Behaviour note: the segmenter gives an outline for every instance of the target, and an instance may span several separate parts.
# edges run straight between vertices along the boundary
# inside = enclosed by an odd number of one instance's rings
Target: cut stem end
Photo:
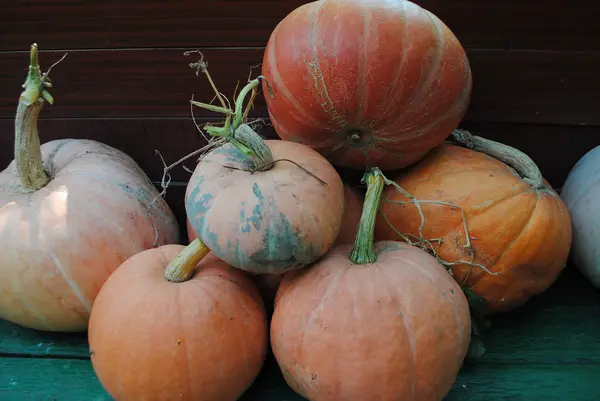
[[[188,245],[170,262],[165,270],[164,276],[168,281],[178,283],[187,281],[191,279],[195,273],[198,263],[211,251],[198,237]]]

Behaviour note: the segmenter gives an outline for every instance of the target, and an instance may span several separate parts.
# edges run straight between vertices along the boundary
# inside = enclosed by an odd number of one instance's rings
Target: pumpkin
[[[468,302],[460,287],[437,260],[422,249],[397,241],[374,242],[373,233],[376,213],[384,184],[381,172],[376,168],[366,172],[367,190],[361,219],[354,245],[347,244],[334,247],[320,260],[306,269],[286,273],[278,290],[270,333],[271,345],[274,355],[288,385],[301,396],[311,401],[420,400],[440,400],[450,391],[467,352],[471,334],[471,323]]]
[[[270,118],[275,130],[281,138],[310,146],[326,156],[334,165],[360,169],[375,165],[384,170],[393,170],[410,165],[421,159],[427,151],[439,144],[456,128],[466,112],[470,102],[472,82],[472,74],[466,53],[458,39],[437,16],[412,2],[399,0],[320,0],[301,5],[281,20],[271,34],[263,58],[263,88]]]
[[[0,175],[0,314],[3,319],[34,329],[71,332],[86,330],[90,313],[95,297],[108,276],[128,257],[156,245],[177,242],[179,238],[179,228],[173,214],[150,180],[133,160],[121,151],[96,141],[68,139],[50,141],[41,145],[37,128],[37,118],[45,103],[54,103],[48,91],[50,84],[46,74],[42,75],[38,63],[37,44],[31,46],[31,66],[17,107],[15,141],[15,158]]]
[[[392,185],[385,189],[376,228],[376,240],[404,240],[423,247],[436,254],[452,272],[458,282],[467,287],[485,304],[483,312],[489,314],[515,309],[553,284],[565,266],[571,245],[572,231],[569,213],[564,203],[543,177],[534,162],[525,153],[506,145],[476,136],[459,129],[452,135],[457,144],[447,143],[439,146],[415,166],[393,177],[393,181],[411,197],[407,196]],[[421,216],[416,204],[420,204]]]
[[[362,206],[364,199],[363,195],[357,190],[347,184],[344,184],[345,205],[341,228],[339,234],[334,243],[334,246],[338,244],[352,244],[356,236],[358,225],[362,211]],[[278,288],[285,274],[265,274],[253,275],[253,279],[267,304],[271,305],[274,301]]]
[[[344,184],[344,195],[345,203],[340,232],[333,245],[352,243],[355,237],[362,210],[363,195],[348,184]],[[280,283],[285,273],[275,274],[249,274],[262,296],[267,305],[271,305],[273,302]],[[188,219],[187,226],[188,237],[190,241],[194,240],[197,236],[190,224]]]
[[[585,154],[575,165],[569,173],[561,191],[561,195],[571,215],[573,230],[573,242],[571,252],[574,263],[586,278],[594,285],[600,288],[600,170],[600,145]]]
[[[235,112],[231,109],[223,127],[206,127],[207,132],[216,137],[220,137],[226,141],[202,157],[191,177],[185,193],[185,208],[191,228],[216,256],[234,267],[253,273],[280,273],[305,267],[319,258],[331,248],[339,233],[344,210],[344,191],[340,176],[331,164],[315,150],[301,144],[278,140],[264,140],[243,121],[242,105],[245,97],[260,86],[260,81],[256,78],[242,89],[236,102]],[[209,109],[213,106],[195,102],[193,103]]]
[[[364,198],[363,194],[348,184],[344,184],[344,202],[345,200],[344,212],[341,227],[338,235],[334,243],[335,244],[352,244],[356,238],[356,234],[361,215]]]
[[[109,394],[116,400],[165,400],[175,397],[182,400],[235,401],[254,382],[266,358],[268,326],[262,301],[256,289],[246,275],[212,255],[198,238],[185,247],[181,245],[169,245],[147,250],[131,257],[108,279],[98,295],[92,311],[88,335],[92,364],[98,378]]]
[[[338,236],[334,242],[334,244],[340,244],[352,243],[356,235],[356,231],[362,210],[363,195],[358,190],[347,184],[343,184],[344,188],[344,199],[345,203],[343,216]],[[194,231],[189,220],[186,220],[187,234],[190,242],[199,236]]]

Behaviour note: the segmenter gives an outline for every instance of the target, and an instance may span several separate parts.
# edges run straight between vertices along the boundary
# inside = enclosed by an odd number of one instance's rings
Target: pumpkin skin
[[[14,159],[6,169],[0,172],[0,298],[0,317],[23,326],[40,330],[73,332],[86,330],[93,302],[99,290],[109,275],[128,257],[145,249],[179,240],[179,229],[173,214],[150,180],[133,160],[121,151],[96,141],[68,139],[51,141],[41,145],[38,130],[38,116],[46,103],[53,104],[54,99],[49,92],[51,84],[47,73],[42,74],[38,58],[38,46],[34,42],[31,46],[28,74],[19,97],[15,119]]]
[[[321,0],[302,5],[286,16],[272,32],[265,51],[262,70],[264,95],[273,127],[282,139],[298,142],[314,148],[327,157],[334,165],[360,169],[376,165],[383,170],[393,170],[408,166],[419,160],[431,149],[442,142],[462,120],[470,103],[472,80],[471,70],[465,51],[456,37],[438,17],[412,2],[399,0]]]
[[[390,178],[418,200],[442,201],[463,207],[476,263],[482,265],[495,275],[487,273],[479,267],[466,264],[457,264],[451,267],[455,278],[460,283],[464,283],[486,301],[485,312],[489,314],[515,309],[553,284],[564,268],[569,252],[572,234],[569,214],[563,202],[546,181],[547,190],[536,190],[522,179],[512,168],[486,154],[450,144],[443,144],[436,148],[425,158],[407,171]],[[435,248],[441,259],[447,262],[471,259],[464,247],[466,238],[460,209],[434,204],[420,204],[426,220],[422,233],[425,239],[441,238],[443,243]],[[408,200],[389,185],[384,191],[375,231],[376,240],[401,240],[390,227],[383,216],[400,232],[417,236],[421,219],[414,204],[402,205],[391,202]]]
[[[344,184],[344,201],[345,203],[343,217],[339,234],[334,243],[335,244],[342,244],[353,243],[356,236],[356,231],[360,218],[362,210],[362,203],[365,197],[356,189],[347,184]],[[186,220],[187,233],[189,242],[198,237],[194,231],[189,220]]]
[[[176,398],[181,400],[234,401],[249,387],[259,373],[265,359],[268,342],[268,329],[263,305],[257,290],[243,273],[209,254],[198,264],[198,270],[190,280],[180,283],[169,282],[163,276],[167,265],[184,247],[180,245],[168,245],[140,253],[127,260],[107,281],[97,298],[90,321],[89,338],[92,364],[99,380],[110,395],[116,400],[139,400],[156,401]]]
[[[344,198],[345,204],[344,209],[344,213],[340,230],[334,244],[351,244],[355,241],[358,226],[362,212],[362,207],[364,199],[364,195],[356,189],[347,184],[344,184]]]
[[[270,335],[273,352],[288,385],[301,396],[311,401],[338,401],[441,400],[451,389],[468,349],[471,333],[471,324],[468,303],[460,287],[433,257],[420,249],[400,242],[389,241],[376,243],[377,260],[374,264],[355,265],[348,259],[353,245],[338,245],[315,264],[303,270],[286,273],[277,293]]]
[[[46,186],[35,192],[25,191],[18,176],[14,159],[0,175],[0,240],[2,257],[0,261],[0,315],[5,319],[29,328],[69,332],[86,330],[90,312],[96,295],[109,275],[127,258],[154,245],[155,239],[158,245],[179,242],[179,230],[174,215],[149,179],[134,161],[124,153],[107,145],[91,140],[64,139],[47,142],[40,146],[44,167],[52,179]]]
[[[353,243],[356,236],[356,233],[362,210],[362,204],[364,197],[359,191],[347,184],[344,184],[344,194],[345,204],[343,217],[340,232],[333,245]],[[279,274],[249,274],[261,294],[266,304],[271,305],[273,302],[279,285],[285,273]],[[187,228],[188,238],[191,243],[197,236],[187,219]]]
[[[561,195],[570,213],[573,227],[573,241],[571,252],[574,263],[587,279],[596,287],[600,288],[600,178],[600,146],[589,151],[578,161],[570,172],[562,188]]]
[[[273,155],[274,160],[291,159],[303,168],[287,161],[276,162],[270,170],[251,173],[252,161],[234,146],[228,143],[208,153],[196,167],[186,190],[185,205],[189,223],[193,230],[215,255],[234,267],[254,273],[280,273],[304,267],[315,261],[331,248],[340,230],[344,209],[344,193],[341,178],[331,164],[317,152],[303,145],[281,140],[265,140]],[[328,185],[325,185],[302,169],[306,169]]]

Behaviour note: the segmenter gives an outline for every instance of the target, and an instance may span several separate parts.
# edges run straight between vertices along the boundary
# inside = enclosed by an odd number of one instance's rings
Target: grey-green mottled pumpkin
[[[316,151],[304,145],[281,140],[265,140],[260,146],[264,146],[269,159],[268,167],[255,172],[256,160],[245,154],[229,142],[207,154],[197,166],[186,189],[185,204],[189,225],[214,254],[236,268],[255,273],[280,273],[304,267],[317,260],[331,248],[339,233],[344,209],[344,191],[341,178],[331,164]]]

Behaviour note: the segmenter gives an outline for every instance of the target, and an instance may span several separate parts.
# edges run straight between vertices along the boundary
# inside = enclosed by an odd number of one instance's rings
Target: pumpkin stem
[[[178,283],[188,281],[194,274],[198,263],[211,251],[198,237],[187,246],[170,262],[165,270],[164,276],[168,281]]]
[[[52,86],[48,75],[49,71],[41,74],[38,58],[38,47],[35,43],[31,45],[29,71],[25,82],[22,86],[24,89],[19,98],[15,121],[15,144],[14,149],[17,172],[20,178],[23,187],[31,191],[35,191],[45,186],[49,182],[49,177],[44,170],[37,124],[39,114],[46,102],[53,104],[54,100],[48,90]]]
[[[235,102],[235,110],[231,110],[225,99],[217,89],[208,71],[206,63],[201,55],[201,60],[196,63],[191,63],[190,67],[195,68],[205,74],[211,85],[217,99],[219,99],[221,106],[217,106],[192,100],[190,102],[191,104],[209,111],[223,113],[226,117],[225,124],[221,127],[208,126],[204,128],[211,136],[224,138],[243,153],[252,159],[254,166],[254,171],[266,171],[272,168],[274,164],[273,156],[270,149],[258,134],[246,123],[248,113],[258,92],[262,76],[250,81],[240,92]],[[244,110],[244,101],[250,93],[250,98]]]
[[[484,153],[508,165],[516,170],[525,182],[529,184],[536,190],[546,190],[548,189],[544,182],[541,172],[533,160],[525,153],[513,147],[474,135],[467,131],[458,129],[453,131],[452,136],[454,140],[464,147],[476,151]]]
[[[379,168],[372,168],[362,177],[362,182],[367,184],[367,190],[363,204],[362,214],[358,225],[356,238],[351,252],[350,259],[354,264],[367,264],[374,263],[377,259],[374,242],[374,232],[376,217],[379,210],[380,203],[385,181],[382,173]]]

